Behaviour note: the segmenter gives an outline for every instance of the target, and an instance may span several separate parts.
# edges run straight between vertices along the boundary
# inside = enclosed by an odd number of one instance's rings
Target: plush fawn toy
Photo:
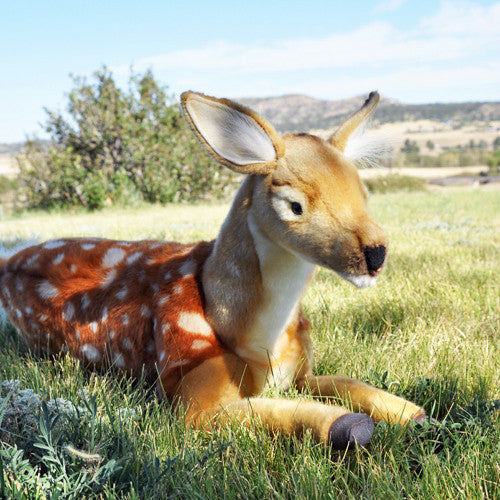
[[[236,418],[245,423],[253,416],[258,417],[266,428],[290,434],[310,429],[316,439],[338,449],[368,442],[373,430],[373,420],[405,423],[426,418],[424,410],[409,401],[344,376],[313,376],[309,323],[302,315],[300,302],[316,264],[332,270],[358,287],[374,285],[385,261],[387,243],[385,234],[366,211],[367,193],[348,154],[353,148],[349,142],[374,111],[380,96],[372,92],[360,110],[347,119],[327,142],[310,134],[290,134],[280,137],[269,123],[252,111],[226,99],[219,99],[188,91],[182,95],[182,109],[191,128],[206,149],[220,164],[246,175],[216,240],[188,245],[161,241],[118,241],[90,238],[63,238],[31,246],[0,263],[0,300],[10,319],[30,346],[52,353],[64,350],[92,366],[111,366],[137,376],[144,371],[157,380],[162,395],[185,406],[188,423],[202,427]],[[275,399],[259,397],[269,383],[282,387],[295,386],[316,396],[341,398],[349,402],[358,414],[338,405],[309,400]]]

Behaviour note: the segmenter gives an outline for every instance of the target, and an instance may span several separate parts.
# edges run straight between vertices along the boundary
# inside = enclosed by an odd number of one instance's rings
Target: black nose
[[[384,246],[377,246],[375,247],[366,247],[364,250],[364,255],[366,260],[367,266],[369,271],[377,271],[381,267],[384,262],[385,258],[386,250]]]

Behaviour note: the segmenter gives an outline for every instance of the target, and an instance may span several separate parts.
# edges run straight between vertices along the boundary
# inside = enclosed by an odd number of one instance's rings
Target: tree
[[[404,143],[404,145],[401,149],[401,152],[408,154],[418,154],[420,150],[420,149],[417,144],[416,141],[411,141],[411,140],[407,138]]]
[[[435,146],[435,145],[433,141],[429,139],[426,143],[426,147],[431,151],[434,150]]]
[[[94,73],[94,82],[88,83],[84,78],[73,78],[75,87],[69,94],[67,115],[46,110],[48,117],[44,129],[52,138],[47,146],[37,140],[28,142],[25,151],[18,157],[21,173],[20,178],[29,207],[49,208],[56,206],[82,206],[94,209],[110,203],[127,203],[134,199],[163,203],[184,200],[196,200],[208,195],[221,195],[232,181],[230,170],[219,168],[203,150],[185,124],[178,106],[155,79],[150,71],[130,75],[128,88],[125,92],[118,87],[109,71],[105,67]]]

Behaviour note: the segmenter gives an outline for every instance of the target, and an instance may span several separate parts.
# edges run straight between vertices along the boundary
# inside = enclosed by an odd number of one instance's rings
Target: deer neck
[[[202,278],[209,320],[225,344],[237,354],[246,360],[263,363],[273,359],[276,341],[296,317],[300,301],[313,270],[314,266],[293,254],[274,242],[259,225],[251,211],[252,195],[255,178],[249,175],[238,191],[230,211],[222,227],[213,249],[205,264]]]

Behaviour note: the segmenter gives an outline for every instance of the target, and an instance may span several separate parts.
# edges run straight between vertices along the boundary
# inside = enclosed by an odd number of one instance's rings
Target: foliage
[[[10,178],[4,175],[0,175],[0,194],[2,194],[15,189],[18,187],[18,181],[15,179]]]
[[[500,149],[496,149],[490,156],[487,161],[487,164],[493,172],[496,172],[500,170]]]
[[[135,199],[155,203],[200,199],[209,194],[216,197],[224,195],[232,177],[229,170],[219,168],[204,152],[186,125],[178,108],[150,72],[131,75],[127,92],[120,89],[107,68],[95,72],[93,84],[81,78],[74,78],[75,88],[69,93],[68,117],[58,112],[46,110],[48,117],[44,129],[52,137],[49,145],[38,141],[28,141],[26,149],[18,158],[21,172],[20,179],[28,206],[34,208],[81,206],[92,209],[101,208],[106,204],[129,203]]]
[[[375,193],[385,193],[403,191],[421,191],[426,189],[424,180],[415,177],[396,174],[388,174],[374,177],[370,179],[365,179],[364,182],[370,192]]]

